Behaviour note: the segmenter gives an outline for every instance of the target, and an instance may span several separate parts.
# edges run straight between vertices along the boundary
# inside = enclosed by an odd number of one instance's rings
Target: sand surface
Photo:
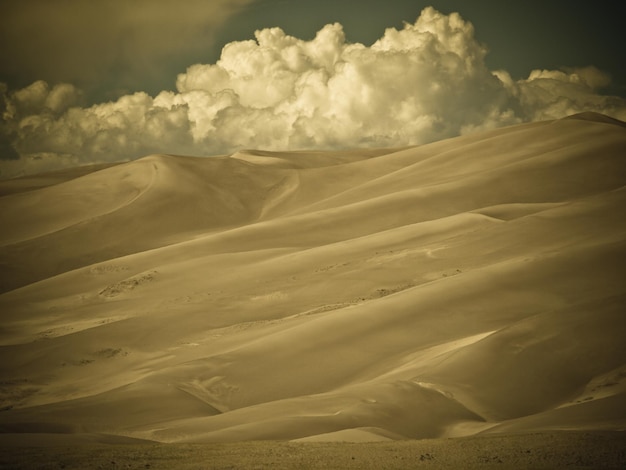
[[[115,436],[169,443],[188,444],[270,440],[309,445],[332,442],[376,443],[479,435],[485,438],[561,430],[595,431],[626,430],[626,217],[626,129],[622,123],[589,113],[566,119],[521,125],[460,137],[413,148],[317,152],[242,151],[229,157],[201,158],[155,155],[131,162],[0,182],[0,431],[7,436]]]
[[[207,444],[113,444],[93,443],[88,439],[70,444],[59,441],[45,446],[25,447],[7,446],[11,439],[0,439],[0,469],[74,469],[78,470],[129,469],[223,469],[272,469],[283,470],[367,469],[377,470],[438,469],[579,469],[622,468],[626,459],[623,442],[623,433],[607,432],[544,432],[531,434],[501,435],[493,437],[476,436],[452,439],[433,439],[368,443],[300,443],[277,441]]]

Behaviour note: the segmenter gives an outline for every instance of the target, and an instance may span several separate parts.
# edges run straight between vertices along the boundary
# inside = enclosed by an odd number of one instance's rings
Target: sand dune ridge
[[[626,130],[621,122],[587,112],[566,119],[513,126],[411,148],[310,152],[244,150],[229,156],[207,158],[155,155],[117,165],[0,183],[1,249],[0,430],[6,433],[98,433],[169,442],[216,442],[250,440],[393,440],[554,429],[622,429],[626,426],[625,319],[626,218],[621,217],[626,201]]]

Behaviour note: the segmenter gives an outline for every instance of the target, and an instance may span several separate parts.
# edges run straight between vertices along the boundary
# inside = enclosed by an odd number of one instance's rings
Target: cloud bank
[[[486,47],[475,40],[473,26],[457,14],[445,15],[429,7],[424,10],[414,24],[407,24],[400,30],[391,27],[372,46],[346,42],[341,24],[328,24],[309,42],[287,35],[279,27],[256,31],[254,40],[228,43],[216,64],[194,64],[176,78],[176,92],[164,91],[153,97],[140,91],[114,101],[80,108],[81,91],[69,84],[49,85],[42,80],[16,92],[1,88],[0,150],[5,152],[2,170],[4,177],[65,165],[133,159],[154,152],[194,155],[227,154],[241,148],[286,149],[402,146],[424,143],[484,129],[537,120],[552,119],[589,109],[626,120],[626,99],[604,96],[598,92],[611,81],[608,75],[594,67],[532,71],[526,79],[514,80],[507,71],[489,71],[485,64]]]

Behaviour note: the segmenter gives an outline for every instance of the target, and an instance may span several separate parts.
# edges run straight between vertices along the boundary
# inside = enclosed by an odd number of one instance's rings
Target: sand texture
[[[290,441],[299,446],[336,442],[391,444],[395,441],[472,436],[485,439],[532,433],[620,431],[626,427],[626,126],[603,116],[587,113],[560,120],[532,123],[468,135],[413,148],[298,152],[242,151],[230,156],[207,158],[152,155],[136,161],[0,182],[0,432],[41,443],[52,436],[127,438],[188,445],[263,440]]]
[[[10,447],[0,434],[0,469],[22,469],[111,470],[124,469],[162,470],[233,469],[311,470],[346,469],[370,470],[445,469],[621,469],[626,459],[622,432],[570,432],[546,432],[516,435],[476,436],[462,438],[411,440],[369,443],[314,442],[308,443],[272,441],[208,444],[168,444],[98,443],[95,436],[63,443],[61,439],[50,439],[50,445],[30,447]]]

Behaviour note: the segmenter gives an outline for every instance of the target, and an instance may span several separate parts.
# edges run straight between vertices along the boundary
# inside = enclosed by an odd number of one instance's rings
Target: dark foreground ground
[[[72,444],[66,440],[53,437],[45,442],[25,444],[27,440],[16,435],[0,435],[0,469],[413,469],[471,468],[534,469],[626,468],[626,432],[544,432],[535,434],[482,436],[464,438],[370,443],[322,443],[254,442],[194,445],[176,445],[150,443],[116,444],[91,443],[86,438]]]

